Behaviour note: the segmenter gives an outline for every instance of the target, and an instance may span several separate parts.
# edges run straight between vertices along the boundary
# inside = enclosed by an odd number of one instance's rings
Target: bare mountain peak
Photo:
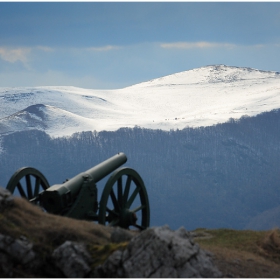
[[[139,86],[143,87],[147,86],[164,85],[180,85],[185,84],[187,85],[192,84],[221,83],[226,83],[244,80],[248,80],[261,79],[280,77],[280,73],[273,71],[265,71],[247,67],[228,66],[223,64],[217,65],[210,65],[180,72],[154,79],[131,87]]]

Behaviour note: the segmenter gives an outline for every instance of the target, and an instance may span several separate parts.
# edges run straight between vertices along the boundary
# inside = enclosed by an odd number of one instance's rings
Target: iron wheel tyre
[[[100,202],[99,209],[98,221],[100,224],[112,226],[119,226],[128,229],[132,227],[143,230],[150,226],[150,210],[148,196],[143,180],[137,172],[130,168],[124,167],[118,169],[111,175],[104,188]],[[125,186],[123,183],[125,180]]]
[[[44,175],[41,172],[34,168],[30,167],[24,167],[17,170],[10,179],[7,185],[6,189],[7,189],[13,194],[14,194],[18,191],[19,195],[24,198],[28,200],[32,203],[36,204],[38,203],[39,193],[44,190],[48,189],[50,187],[48,182]]]

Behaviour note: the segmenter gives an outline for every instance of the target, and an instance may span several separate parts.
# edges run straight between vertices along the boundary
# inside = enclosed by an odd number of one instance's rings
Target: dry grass
[[[252,254],[256,256],[264,257],[268,259],[272,260],[280,264],[280,232],[277,228],[269,231],[262,231],[242,230],[220,229],[212,230],[200,229],[197,230],[199,236],[205,234],[211,237],[203,239],[198,238],[196,239],[199,244],[204,247],[213,250],[218,248],[222,248],[229,251],[231,255],[233,251],[234,252],[242,252],[242,254]]]
[[[203,248],[213,253],[214,257],[215,263],[223,273],[225,277],[236,277],[246,278],[250,277],[257,278],[265,278],[280,277],[280,232],[276,229],[269,231],[260,231],[240,230],[222,229],[212,230],[202,229],[198,229],[197,234],[198,238],[194,239]]]
[[[207,229],[198,229],[197,232],[204,232],[212,237],[211,238],[199,239],[197,240],[199,244],[209,247],[216,247],[223,248],[232,249],[237,251],[250,252],[255,254],[258,250],[258,242],[264,237],[265,233],[264,231],[239,230],[225,229],[205,230]]]
[[[2,234],[6,234],[16,238],[23,235],[33,242],[34,248],[38,247],[44,250],[52,249],[60,245],[67,240],[76,241],[80,241],[91,244],[100,245],[107,244],[110,240],[111,230],[113,229],[92,222],[77,220],[50,214],[44,212],[39,208],[20,198],[14,198],[14,205],[4,210],[0,215],[0,220],[1,226],[0,231]]]
[[[51,214],[44,212],[38,207],[31,204],[27,201],[21,198],[14,198],[14,203],[6,208],[1,210],[0,215],[0,233],[16,238],[24,236],[33,243],[33,248],[40,259],[44,261],[44,267],[38,271],[28,271],[22,266],[17,266],[13,271],[15,277],[19,278],[26,277],[30,278],[37,277],[57,277],[61,273],[53,264],[50,256],[54,249],[68,240],[71,241],[82,242],[87,246],[88,250],[92,257],[93,262],[92,267],[102,264],[115,250],[122,250],[127,246],[127,242],[120,243],[116,244],[111,242],[112,227],[104,226],[93,222],[83,221]],[[0,270],[0,277],[6,275]]]
[[[34,249],[39,256],[46,260],[46,270],[52,270],[48,264],[48,257],[53,250],[67,240],[82,242],[86,244],[93,259],[93,266],[103,263],[111,253],[118,249],[123,249],[127,246],[126,242],[117,244],[111,243],[110,238],[113,229],[92,222],[82,221],[50,214],[44,212],[39,208],[20,198],[15,198],[13,205],[1,211],[0,216],[0,233],[8,235],[17,238],[23,235],[27,237],[34,245]],[[196,241],[203,248],[213,253],[215,264],[223,273],[225,277],[246,277],[263,278],[280,277],[280,232],[277,228],[270,231],[248,231],[224,229],[211,230],[203,229],[196,229]],[[24,268],[17,273],[23,276],[27,273]],[[50,275],[41,270],[41,276]]]
[[[260,255],[261,255],[272,260],[277,263],[280,263],[280,233],[279,229],[274,229],[272,230],[267,232],[264,236],[258,243],[259,247],[259,251]]]

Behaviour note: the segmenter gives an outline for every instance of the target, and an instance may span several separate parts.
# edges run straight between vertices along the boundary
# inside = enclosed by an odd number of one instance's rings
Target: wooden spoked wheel
[[[30,167],[24,167],[17,170],[10,179],[7,185],[6,189],[8,189],[12,194],[16,196],[18,195],[30,201],[31,203],[38,204],[39,196],[40,192],[49,188],[49,184],[47,180],[41,172],[34,168]]]
[[[103,191],[99,206],[98,223],[111,226],[119,226],[123,228],[130,229],[136,228],[142,230],[149,227],[150,219],[150,213],[149,202],[146,189],[143,181],[139,174],[134,169],[124,167],[123,168],[117,169],[111,176],[107,182]]]

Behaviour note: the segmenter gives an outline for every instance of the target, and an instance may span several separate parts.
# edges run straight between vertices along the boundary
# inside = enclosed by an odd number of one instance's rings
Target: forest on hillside
[[[41,171],[49,181],[50,185],[62,182],[114,155],[119,152],[124,152],[129,159],[125,165],[134,168],[141,176],[145,183],[150,201],[152,226],[168,224],[173,229],[183,226],[190,230],[201,227],[212,228],[226,228],[243,229],[248,225],[252,218],[265,211],[279,206],[280,196],[279,188],[280,176],[280,110],[275,110],[253,117],[243,117],[239,120],[231,119],[226,123],[208,127],[195,128],[188,128],[168,131],[143,129],[139,127],[129,128],[122,128],[116,131],[88,132],[76,133],[70,137],[52,138],[44,132],[35,130],[0,136],[1,147],[0,152],[0,185],[5,187],[9,179],[18,168],[25,166],[31,166]],[[97,184],[100,197],[106,180],[104,180]]]

